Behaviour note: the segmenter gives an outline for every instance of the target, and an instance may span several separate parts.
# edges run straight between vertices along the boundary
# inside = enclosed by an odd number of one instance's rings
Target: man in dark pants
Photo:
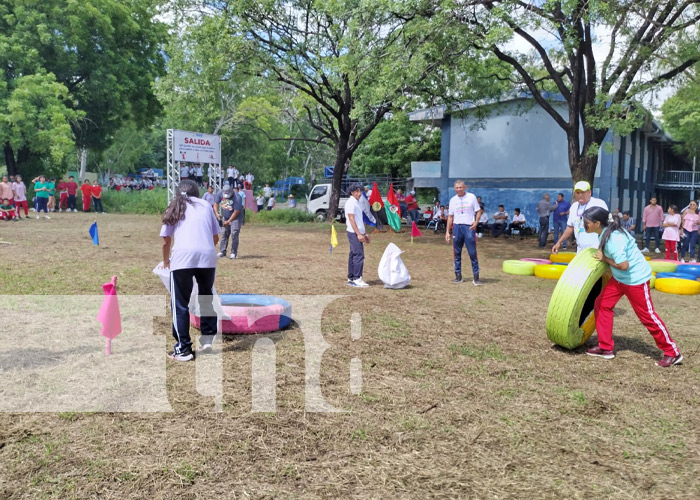
[[[359,199],[362,197],[363,187],[360,183],[354,183],[349,186],[350,196],[344,207],[346,218],[346,231],[350,245],[350,250],[348,260],[348,286],[357,287],[367,287],[369,286],[363,279],[364,249],[363,244],[370,244],[370,239],[366,233],[363,218],[363,213],[367,214],[370,221],[375,222],[373,217],[369,212],[369,205],[365,213]]]
[[[476,248],[476,230],[479,219],[483,210],[472,193],[467,193],[464,181],[458,180],[454,185],[456,195],[451,198],[449,205],[449,212],[445,240],[449,244],[451,232],[453,235],[453,246],[455,278],[452,283],[462,283],[461,259],[462,246],[466,246],[471,261],[473,274],[473,285],[482,285],[479,276],[479,266]]]
[[[234,192],[229,184],[226,184],[222,190],[216,197],[215,207],[219,210],[221,225],[223,229],[220,242],[220,250],[216,257],[225,257],[228,244],[229,237],[231,237],[231,246],[230,259],[237,259],[240,229],[244,223],[244,215],[241,197],[239,194]]]
[[[546,245],[550,224],[550,215],[557,207],[557,203],[551,203],[549,194],[545,193],[542,199],[537,203],[536,208],[539,218],[539,248],[544,248]]]

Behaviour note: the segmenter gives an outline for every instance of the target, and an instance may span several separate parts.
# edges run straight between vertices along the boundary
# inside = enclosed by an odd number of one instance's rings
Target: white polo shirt
[[[359,201],[354,196],[350,196],[346,202],[344,207],[346,218],[346,232],[355,233],[350,221],[349,214],[353,214],[356,225],[360,234],[365,234],[365,228],[362,215],[363,213],[362,206]]]
[[[598,248],[599,244],[599,236],[595,233],[586,233],[583,222],[583,214],[588,208],[595,207],[599,207],[608,210],[607,204],[602,200],[597,198],[591,197],[589,201],[583,205],[576,202],[571,205],[570,211],[566,225],[573,228],[577,246],[577,253],[586,248]]]
[[[475,215],[481,208],[475,196],[471,193],[466,193],[461,199],[457,194],[450,199],[448,215],[453,216],[453,224],[464,224],[471,225],[475,219]]]

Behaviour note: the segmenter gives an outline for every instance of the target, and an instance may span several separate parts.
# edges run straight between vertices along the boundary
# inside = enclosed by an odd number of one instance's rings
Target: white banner
[[[221,164],[220,157],[220,136],[187,131],[173,130],[173,161],[179,162],[207,163],[212,164]]]

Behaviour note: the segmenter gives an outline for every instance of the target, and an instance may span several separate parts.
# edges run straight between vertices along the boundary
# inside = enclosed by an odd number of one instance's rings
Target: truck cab
[[[325,221],[327,213],[329,209],[329,205],[331,193],[331,183],[315,184],[307,196],[307,202],[306,206],[309,213],[314,214],[318,221]],[[341,189],[338,208],[337,215],[342,221],[344,218],[344,206],[348,199],[348,195],[343,191]]]

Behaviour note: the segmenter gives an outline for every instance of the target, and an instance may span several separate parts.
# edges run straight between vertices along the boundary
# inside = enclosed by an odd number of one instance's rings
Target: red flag
[[[384,204],[377,186],[377,182],[374,182],[371,195],[370,194],[369,202],[371,209],[377,212],[384,208]]]
[[[419,230],[414,220],[412,223],[411,233],[411,237],[422,237],[422,233]]]
[[[393,183],[391,183],[390,186],[389,190],[387,194],[387,200],[389,204],[399,209],[399,203],[395,196],[395,194],[393,188]]]

